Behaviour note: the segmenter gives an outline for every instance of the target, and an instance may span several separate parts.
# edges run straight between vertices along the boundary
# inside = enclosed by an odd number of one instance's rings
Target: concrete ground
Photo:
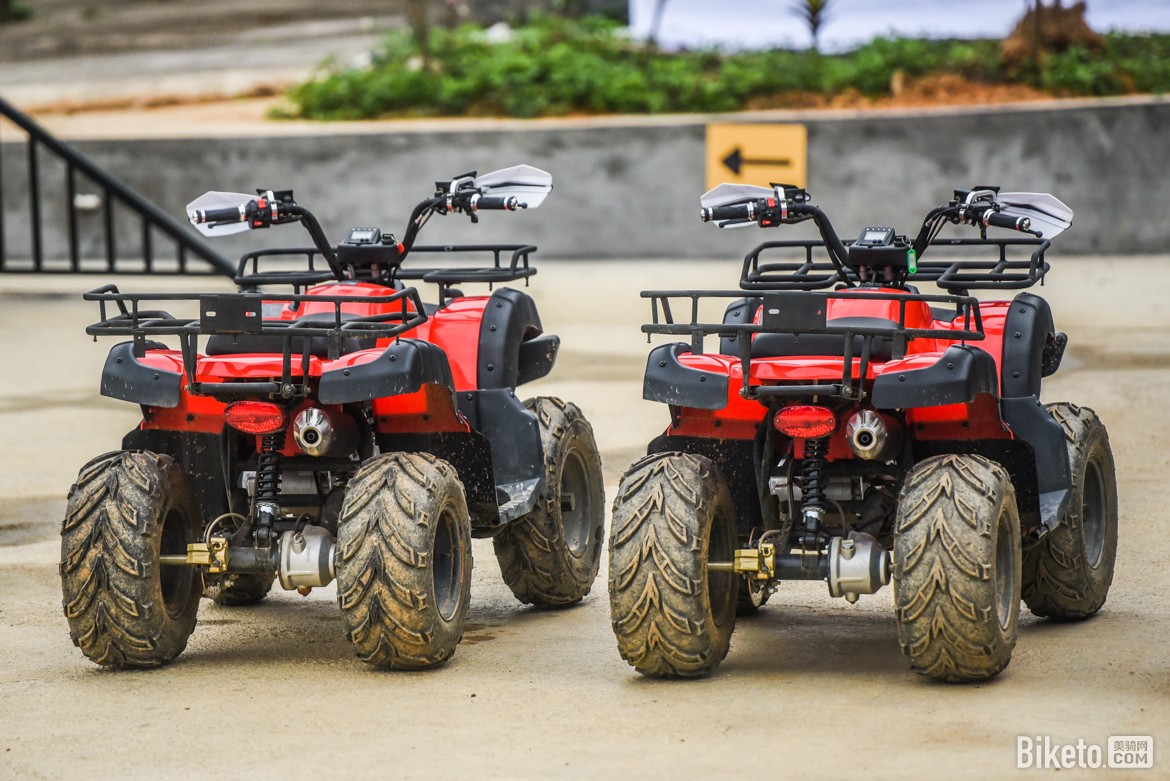
[[[850,607],[816,583],[784,584],[758,617],[738,623],[729,656],[714,676],[689,683],[641,679],[619,658],[609,625],[604,572],[582,606],[546,613],[518,605],[500,580],[489,541],[476,541],[473,600],[466,637],[450,665],[436,671],[410,674],[371,671],[354,658],[344,638],[332,587],[304,597],[280,591],[255,608],[218,608],[205,602],[191,644],[173,665],[153,672],[115,673],[93,666],[71,645],[60,605],[57,529],[69,485],[84,460],[112,448],[137,419],[135,407],[97,396],[97,381],[108,344],[91,344],[82,331],[97,313],[78,293],[104,280],[0,278],[0,431],[4,432],[0,491],[0,779],[186,779],[198,773],[217,778],[704,778],[742,774],[799,778],[1009,778],[1015,773],[1017,735],[1050,736],[1055,743],[1104,743],[1110,735],[1153,735],[1158,749],[1155,771],[1133,771],[1133,778],[1165,777],[1170,747],[1170,609],[1163,588],[1170,547],[1165,532],[1170,419],[1161,409],[1170,353],[1164,334],[1170,325],[1170,258],[1064,260],[1058,257],[1044,289],[1071,344],[1061,372],[1046,382],[1046,400],[1067,399],[1096,408],[1110,429],[1120,479],[1121,529],[1116,581],[1101,614],[1082,624],[1056,625],[1025,615],[1012,665],[998,679],[981,685],[939,686],[913,675],[898,650],[889,589]],[[639,399],[646,345],[637,328],[647,313],[637,291],[651,287],[733,285],[739,264],[730,258],[703,263],[548,263],[531,287],[547,327],[565,340],[554,375],[530,390],[576,400],[593,422],[604,458],[611,499],[619,474],[665,424],[665,410]],[[1062,777],[1106,778],[1112,771],[1086,769]],[[122,288],[139,289],[146,283],[128,278]]]

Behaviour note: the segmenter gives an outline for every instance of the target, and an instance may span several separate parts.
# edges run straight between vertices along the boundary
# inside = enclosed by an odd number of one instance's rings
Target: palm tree
[[[829,5],[829,0],[803,0],[794,7],[794,12],[802,18],[808,26],[813,42],[812,47],[815,51],[819,51],[819,33],[821,28],[827,20],[826,12]]]

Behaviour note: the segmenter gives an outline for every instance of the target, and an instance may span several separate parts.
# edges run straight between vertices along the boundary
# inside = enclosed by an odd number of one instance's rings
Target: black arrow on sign
[[[736,147],[729,155],[722,160],[723,164],[736,175],[738,176],[743,166],[751,165],[790,166],[792,161],[786,158],[776,159],[756,159],[744,158],[740,148]]]

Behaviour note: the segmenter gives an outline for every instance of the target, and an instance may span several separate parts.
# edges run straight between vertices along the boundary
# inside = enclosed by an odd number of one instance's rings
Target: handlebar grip
[[[203,210],[199,208],[191,213],[192,224],[242,222],[247,219],[245,206]]]
[[[760,212],[755,202],[746,203],[723,206],[701,208],[700,217],[703,222],[731,220],[754,220]]]
[[[471,207],[473,211],[492,210],[500,210],[513,211],[527,208],[527,203],[522,202],[515,196],[476,196],[471,199]]]
[[[1026,232],[1030,232],[1031,220],[1027,217],[1014,217],[997,212],[992,211],[988,211],[984,213],[982,221],[985,226],[990,226]]]

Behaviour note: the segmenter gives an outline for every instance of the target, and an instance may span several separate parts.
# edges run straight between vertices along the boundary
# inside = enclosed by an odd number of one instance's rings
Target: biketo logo
[[[1110,736],[1105,747],[1079,739],[1074,743],[1064,744],[1053,742],[1049,736],[1017,736],[1017,769],[1095,769],[1105,767],[1117,769],[1143,769],[1152,768],[1154,763],[1154,741],[1152,736]]]

